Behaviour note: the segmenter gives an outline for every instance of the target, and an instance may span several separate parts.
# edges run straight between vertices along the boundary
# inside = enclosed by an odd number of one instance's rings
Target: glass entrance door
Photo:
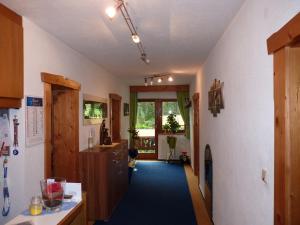
[[[137,129],[139,133],[138,134],[140,138],[139,143],[137,147],[139,152],[139,154],[138,158],[141,159],[157,159],[157,141],[156,134],[157,136],[156,125],[156,109],[155,105],[156,105],[155,101],[147,100],[140,100],[138,103],[137,117],[137,121],[136,128]]]

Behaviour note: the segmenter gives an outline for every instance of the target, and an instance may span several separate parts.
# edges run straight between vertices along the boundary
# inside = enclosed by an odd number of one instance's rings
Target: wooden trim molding
[[[44,129],[45,136],[44,151],[44,163],[45,161],[44,177],[47,178],[51,177],[52,173],[51,169],[52,157],[52,142],[51,144],[52,138],[52,109],[51,111],[52,105],[52,91],[51,84],[45,83],[44,84],[44,122],[45,120]]]
[[[0,14],[3,15],[12,21],[20,26],[22,26],[22,17],[13,11],[2,4],[0,2]]]
[[[189,91],[189,85],[158,85],[156,86],[130,86],[130,90],[131,94],[133,92],[170,92],[185,91]]]
[[[194,158],[194,163],[193,161],[194,169],[194,174],[199,177],[198,178],[199,183],[200,185],[200,179],[199,175],[200,163],[199,164],[200,159],[200,155],[199,151],[200,145],[200,108],[199,98],[200,94],[198,92],[193,94],[193,114],[194,118],[193,123],[193,135],[194,139],[193,142],[194,152],[193,150]]]
[[[267,39],[268,54],[272,54],[282,48],[286,46],[293,45],[295,42],[300,41],[300,11],[299,13],[280,29]]]
[[[109,96],[110,99],[119,100],[121,101],[122,97],[119,95],[114,93],[110,93]]]
[[[109,111],[110,131],[111,137],[113,142],[118,142],[121,140],[121,136],[120,131],[121,133],[121,122],[122,110],[122,106],[121,102],[122,98],[120,95],[113,93],[109,93]],[[113,101],[118,101],[119,107],[119,118],[116,118],[114,114],[113,116]],[[113,130],[113,122],[116,120],[114,119],[118,119],[115,121],[117,121],[119,129],[118,131]],[[114,134],[117,133],[118,138],[116,139]]]
[[[54,85],[57,85],[73,89],[79,91],[81,88],[81,84],[73,80],[71,80],[61,75],[57,75],[44,72],[42,72],[41,75],[41,80],[46,83]]]

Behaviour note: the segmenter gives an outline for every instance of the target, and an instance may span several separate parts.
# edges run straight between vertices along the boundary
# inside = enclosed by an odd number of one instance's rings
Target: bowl
[[[41,180],[40,183],[42,195],[43,207],[47,210],[53,211],[60,210],[61,207],[63,202],[64,196],[64,191],[66,182],[66,178],[53,177],[55,178],[50,178]]]

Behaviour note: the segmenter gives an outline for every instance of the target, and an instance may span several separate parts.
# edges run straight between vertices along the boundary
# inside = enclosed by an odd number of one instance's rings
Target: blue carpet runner
[[[131,183],[128,191],[116,209],[110,220],[108,222],[96,221],[95,225],[197,225],[193,209],[192,201],[190,196],[185,174],[184,169],[182,165],[173,163],[169,164],[162,162],[152,162],[138,161],[136,166],[137,170],[133,172]]]

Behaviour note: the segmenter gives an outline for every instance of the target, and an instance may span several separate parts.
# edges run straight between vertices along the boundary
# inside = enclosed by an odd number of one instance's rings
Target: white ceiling
[[[151,63],[147,65],[142,62],[137,47],[133,43],[128,29],[120,14],[112,21],[107,18],[104,12],[106,7],[113,4],[114,0],[0,0],[5,5],[31,20],[44,29],[86,56],[114,75],[126,77],[134,77],[157,73],[170,72],[187,75],[193,75],[205,60],[210,50],[216,43],[240,7],[244,0],[127,0],[129,12],[138,31]]]

